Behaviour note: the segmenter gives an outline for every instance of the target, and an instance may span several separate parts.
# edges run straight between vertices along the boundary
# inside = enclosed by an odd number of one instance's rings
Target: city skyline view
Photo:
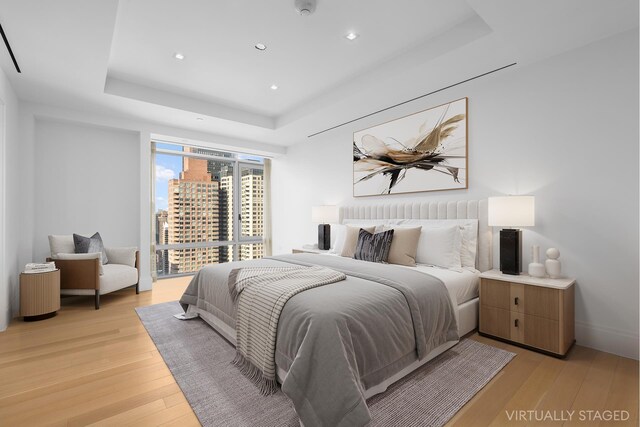
[[[155,269],[157,276],[163,276],[193,272],[205,265],[247,259],[261,258],[263,254],[261,239],[263,228],[263,179],[262,158],[207,149],[159,143],[156,147],[160,152],[155,155],[155,200],[156,204],[155,221],[155,242],[160,247],[156,250]],[[180,248],[167,248],[162,245],[180,245]],[[211,244],[228,240],[229,244]],[[177,154],[167,154],[166,150],[175,151]],[[238,215],[234,215],[234,205],[238,210]],[[249,237],[250,242],[240,242]],[[236,205],[233,198],[239,198]]]
[[[168,180],[177,178],[182,169],[182,157],[178,155],[160,154],[156,154],[155,167],[155,208],[156,212],[163,210],[167,210],[168,206],[167,194],[168,188]],[[259,164],[263,164],[263,159],[258,156],[254,156],[246,154],[236,154],[237,159]],[[156,143],[156,148],[158,149],[182,152],[182,146],[164,143]],[[224,152],[202,149],[205,151],[220,153]]]

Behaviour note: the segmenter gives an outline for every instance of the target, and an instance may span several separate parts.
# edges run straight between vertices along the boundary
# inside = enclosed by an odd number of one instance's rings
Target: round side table
[[[60,307],[60,269],[55,269],[57,270],[39,273],[21,273],[20,278],[20,315],[24,317],[24,321],[34,321],[43,320],[55,316]]]

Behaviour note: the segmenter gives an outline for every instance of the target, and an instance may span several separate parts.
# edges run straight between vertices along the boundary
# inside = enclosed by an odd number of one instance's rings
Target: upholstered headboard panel
[[[493,268],[492,251],[492,231],[488,224],[488,213],[487,200],[465,200],[463,201],[404,203],[377,205],[368,205],[346,206],[340,207],[340,222],[346,219],[478,219],[479,226],[478,247],[476,266],[480,271],[486,271]]]

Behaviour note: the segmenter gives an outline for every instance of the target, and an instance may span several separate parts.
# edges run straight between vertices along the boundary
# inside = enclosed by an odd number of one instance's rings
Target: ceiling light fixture
[[[358,33],[350,32],[349,33],[345,35],[345,38],[351,41],[352,41],[359,37]]]
[[[294,0],[294,7],[298,13],[302,16],[306,16],[310,15],[315,12],[316,6],[316,0]]]
[[[184,54],[178,52],[174,54],[174,58],[180,60],[186,59],[185,58]]]
[[[275,84],[272,84],[270,87],[271,90],[277,90],[278,88],[279,87]]]
[[[254,47],[258,50],[263,51],[267,49],[267,46],[265,44],[261,43],[257,43]]]

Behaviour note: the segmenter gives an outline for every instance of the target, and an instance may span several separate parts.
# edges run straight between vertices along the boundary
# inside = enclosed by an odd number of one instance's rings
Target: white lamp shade
[[[503,197],[490,197],[488,200],[488,226],[511,227],[535,226],[535,205],[534,196],[505,196]]]
[[[339,217],[338,211],[338,207],[333,205],[323,205],[319,206],[312,206],[312,222],[320,224],[325,224],[338,223]]]

